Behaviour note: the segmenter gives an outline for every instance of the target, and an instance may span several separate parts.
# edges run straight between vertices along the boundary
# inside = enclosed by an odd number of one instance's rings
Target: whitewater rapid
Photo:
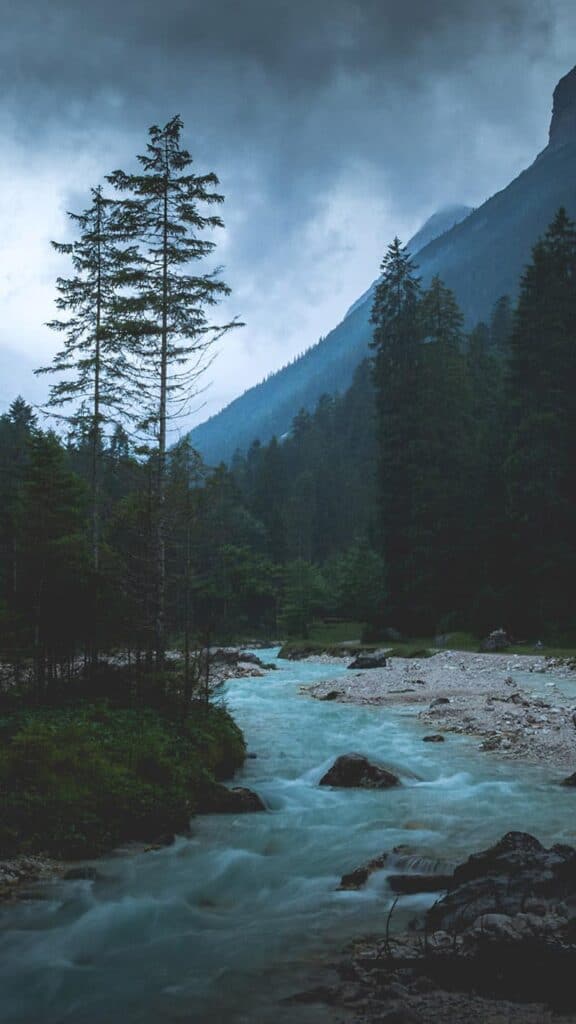
[[[553,787],[551,771],[492,761],[467,737],[448,736],[444,744],[426,744],[413,708],[395,710],[316,701],[300,693],[300,686],[347,672],[345,666],[278,661],[278,670],[259,678],[231,679],[219,693],[242,728],[252,755],[234,783],[253,787],[264,799],[269,813],[196,818],[190,836],[156,852],[121,853],[97,862],[97,880],[56,882],[40,887],[40,898],[0,908],[0,1021],[5,1024],[150,1024],[186,1021],[190,1024],[247,1024],[292,1021],[295,1011],[281,1000],[311,984],[315,972],[353,937],[383,929],[390,900],[384,871],[373,876],[363,892],[338,892],[339,876],[381,852],[403,846],[406,857],[458,860],[514,829],[530,831],[546,842],[576,842],[573,824],[574,794]],[[317,781],[339,754],[356,750],[381,761],[402,776],[402,788],[374,792],[322,789]],[[396,920],[408,920],[434,896],[402,898]],[[327,1009],[298,1006],[297,1016],[300,1023],[334,1020]],[[276,657],[277,649],[259,652],[266,662]]]

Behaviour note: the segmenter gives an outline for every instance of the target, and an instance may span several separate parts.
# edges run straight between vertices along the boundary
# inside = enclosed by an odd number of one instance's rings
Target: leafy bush
[[[0,796],[3,814],[0,823],[0,856],[18,851],[43,852],[62,857],[93,856],[124,840],[154,838],[166,832],[185,830],[204,790],[218,779],[230,776],[243,762],[245,749],[241,732],[223,708],[198,704],[184,721],[149,710],[120,710],[101,705],[54,710],[34,710],[0,719]]]

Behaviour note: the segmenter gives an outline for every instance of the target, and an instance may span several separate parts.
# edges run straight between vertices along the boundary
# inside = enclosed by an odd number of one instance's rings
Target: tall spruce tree
[[[574,458],[576,443],[576,227],[561,208],[543,238],[534,247],[531,261],[523,276],[514,330],[512,335],[508,393],[510,438],[506,466],[509,507],[517,538],[515,576],[519,584],[516,606],[516,629],[544,631],[553,621],[575,630],[576,618],[572,610],[573,581],[576,570],[576,543],[574,533],[574,510],[576,502],[576,464]]]
[[[416,479],[415,544],[418,550],[419,575],[414,601],[422,626],[429,628],[464,619],[469,583],[469,532],[471,465],[471,399],[466,361],[463,350],[463,317],[453,292],[436,276],[422,296],[420,313],[424,338],[419,396],[422,408],[420,471]]]
[[[411,524],[414,508],[414,458],[421,433],[418,388],[421,360],[420,281],[416,274],[416,268],[407,250],[396,236],[388,248],[381,265],[381,278],[376,288],[371,316],[373,326],[373,376],[376,392],[380,502],[378,530],[388,576],[390,601],[389,614],[400,623],[408,614],[407,595],[414,570],[411,537]]]
[[[79,232],[79,238],[71,243],[51,242],[56,251],[71,258],[75,273],[73,277],[57,279],[57,307],[69,316],[54,320],[47,325],[64,335],[64,346],[55,356],[51,365],[35,370],[37,374],[57,374],[64,378],[51,386],[47,406],[53,410],[72,405],[72,411],[65,417],[77,432],[87,438],[90,449],[91,481],[92,560],[95,570],[99,568],[100,546],[100,496],[103,437],[105,426],[124,414],[127,406],[127,360],[116,328],[115,315],[115,295],[133,255],[129,248],[123,248],[111,226],[110,202],[104,198],[102,188],[92,189],[92,203],[83,213],[68,213]]]
[[[195,266],[211,254],[216,244],[206,233],[223,226],[220,216],[205,213],[204,209],[222,204],[223,196],[216,191],[219,181],[214,173],[199,175],[191,172],[192,156],[181,144],[183,121],[176,115],[163,127],[151,126],[146,154],[139,155],[140,173],[127,173],[118,169],[107,179],[124,198],[117,208],[116,229],[122,237],[131,239],[139,246],[139,258],[135,262],[135,284],[125,292],[122,317],[124,328],[130,333],[143,410],[141,426],[152,440],[151,448],[155,464],[155,569],[156,581],[155,650],[158,663],[163,661],[165,645],[166,563],[166,463],[169,419],[184,414],[199,391],[198,379],[206,365],[206,354],[215,341],[237,322],[214,326],[208,321],[207,310],[231,292],[216,270],[199,273]]]

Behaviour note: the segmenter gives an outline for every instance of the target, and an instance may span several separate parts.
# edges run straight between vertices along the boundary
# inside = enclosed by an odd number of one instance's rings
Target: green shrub
[[[30,711],[0,719],[0,796],[2,811],[0,822],[0,856],[18,851],[43,852],[62,857],[93,856],[127,839],[152,839],[166,832],[185,830],[204,790],[216,780],[228,777],[243,763],[245,749],[241,732],[223,708],[198,704],[183,722],[151,710],[120,710],[97,706],[68,709]]]

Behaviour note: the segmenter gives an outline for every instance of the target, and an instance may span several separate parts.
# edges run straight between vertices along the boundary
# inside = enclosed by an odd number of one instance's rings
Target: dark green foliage
[[[536,251],[534,267],[527,272],[516,319],[507,296],[497,300],[488,325],[479,324],[467,337],[454,295],[436,277],[426,291],[420,288],[409,258],[396,239],[387,253],[375,303],[374,388],[366,364],[361,365],[351,389],[342,396],[322,398],[313,414],[302,409],[283,443],[253,444],[245,458],[237,452],[231,468],[244,501],[265,527],[265,547],[278,561],[319,567],[328,587],[315,615],[357,617],[340,581],[344,565],[353,565],[354,537],[367,537],[365,555],[356,558],[355,600],[375,637],[391,624],[417,636],[471,627],[480,635],[503,623],[523,636],[572,629],[574,622],[570,593],[574,554],[572,511],[576,497],[572,458],[575,422],[575,387],[573,228],[562,212]],[[309,587],[288,573],[281,623],[305,635],[311,619]],[[375,546],[380,550],[379,570],[374,574]],[[298,616],[298,592],[304,609]]]
[[[424,351],[421,320],[419,314],[420,284],[408,253],[396,237],[388,248],[381,266],[381,278],[375,292],[371,318],[374,328],[373,343],[373,375],[376,392],[377,420],[379,499],[378,540],[381,550],[393,559],[387,565],[391,599],[392,621],[400,623],[406,618],[417,566],[413,563],[417,553],[413,546],[412,521],[417,507],[413,492],[422,463],[421,443],[425,429],[422,405],[424,396],[423,377],[421,370]]]
[[[347,548],[356,536],[368,536],[373,522],[376,494],[375,459],[376,452],[374,394],[368,364],[364,363],[358,368],[352,387],[342,396],[321,398],[314,413],[300,412],[295,419],[290,433],[280,445],[274,438],[268,445],[252,444],[245,458],[238,452],[231,466],[242,499],[264,527],[262,541],[269,556],[279,563],[300,558],[315,563],[321,563]]]
[[[335,556],[325,565],[324,573],[334,612],[338,617],[352,621],[356,618],[362,622],[381,621],[386,611],[387,588],[385,567],[381,556],[374,551],[367,540],[361,538],[355,540],[341,555]]]
[[[86,491],[81,481],[67,468],[64,452],[56,436],[38,433],[30,438],[27,470],[20,497],[20,527],[18,535],[20,569],[14,604],[20,622],[27,624],[36,664],[37,684],[40,692],[53,683],[74,657],[81,638],[85,638],[88,619],[90,554],[85,533]]]
[[[223,708],[195,704],[193,716],[178,721],[149,710],[121,710],[90,704],[69,709],[29,711],[0,719],[0,795],[3,817],[0,827],[0,857],[17,852],[45,852],[58,857],[94,857],[125,839],[154,840],[174,831],[184,831],[201,799],[217,778],[229,777],[243,762],[245,749],[241,734]]]
[[[282,630],[290,636],[307,637],[310,626],[315,616],[327,608],[328,598],[325,579],[318,568],[303,559],[298,559],[287,564],[284,577],[282,602],[280,611],[279,622]]]
[[[576,499],[576,465],[574,454],[576,447],[576,227],[561,209],[546,234],[534,247],[532,260],[523,277],[516,319],[510,343],[511,351],[508,385],[510,439],[506,467],[507,497],[515,534],[516,574],[521,586],[518,591],[518,617],[540,631],[555,622],[564,628],[576,625],[572,599],[576,562],[576,546],[574,538],[574,511]]]

